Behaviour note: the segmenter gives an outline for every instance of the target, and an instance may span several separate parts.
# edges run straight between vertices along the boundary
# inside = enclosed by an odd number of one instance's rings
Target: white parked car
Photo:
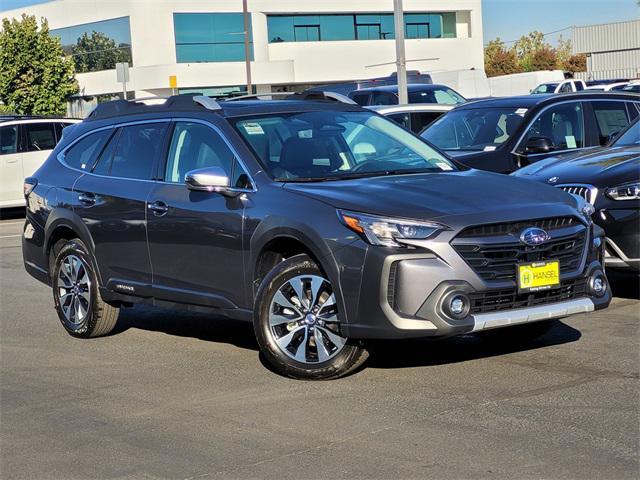
[[[620,91],[624,89],[630,82],[615,82],[617,83],[598,84],[585,87],[587,91]]]
[[[455,105],[429,103],[429,104],[382,105],[366,107],[394,121],[409,130],[417,134],[438,118],[452,109]]]
[[[24,178],[30,176],[39,168],[62,137],[62,129],[69,125],[80,122],[80,120],[64,118],[52,118],[13,116],[0,116],[0,208],[17,207],[25,205],[23,190]]]
[[[568,79],[563,81],[542,83],[532,90],[530,94],[539,94],[562,93],[572,93],[584,90],[586,86],[585,82],[580,79]]]

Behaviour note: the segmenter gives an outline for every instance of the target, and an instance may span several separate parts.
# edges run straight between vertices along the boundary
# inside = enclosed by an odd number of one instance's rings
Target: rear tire
[[[100,296],[93,262],[87,248],[80,239],[73,239],[66,242],[58,251],[55,259],[52,280],[53,293],[55,307],[62,325],[69,334],[75,337],[86,338],[102,336],[111,332],[117,323],[119,309],[104,302]]]
[[[292,378],[310,380],[323,380],[339,378],[348,374],[363,364],[368,357],[368,351],[358,342],[349,340],[341,333],[338,307],[331,284],[326,276],[309,256],[302,254],[283,261],[273,268],[262,282],[257,293],[254,314],[254,330],[262,353],[278,373]]]

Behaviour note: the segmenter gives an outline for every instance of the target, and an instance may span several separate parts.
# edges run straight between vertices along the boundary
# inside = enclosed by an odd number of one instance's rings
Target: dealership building
[[[628,21],[575,27],[572,28],[573,48],[574,53],[584,53],[587,57],[587,71],[582,77],[588,80],[599,80],[611,78],[640,78],[640,18]]]
[[[53,35],[59,36],[66,52],[75,58],[81,98],[115,94],[123,90],[116,77],[115,63],[129,62],[128,95],[137,97],[197,91],[216,96],[246,89],[243,0],[55,0],[20,9],[0,12],[1,17],[19,17],[24,13],[46,18]],[[395,70],[395,33],[392,0],[248,0],[251,68],[252,80],[258,93],[276,90],[297,90],[313,85],[386,76]],[[425,72],[483,70],[483,54],[481,0],[404,0],[407,69]]]

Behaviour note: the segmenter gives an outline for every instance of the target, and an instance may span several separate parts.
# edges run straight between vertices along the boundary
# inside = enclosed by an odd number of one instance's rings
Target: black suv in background
[[[466,99],[456,91],[445,85],[435,84],[410,84],[407,86],[408,94],[408,101],[410,104],[419,103],[424,103],[450,105],[456,105],[464,103]],[[347,95],[358,104],[362,106],[389,105],[395,105],[399,104],[398,90],[398,85],[388,85],[357,89],[351,92]]]
[[[512,175],[546,183],[583,197],[595,207],[593,221],[604,229],[606,234],[605,255],[605,263],[607,267],[629,268],[640,271],[640,118],[636,120],[607,146],[584,152],[551,157],[516,171]]]
[[[175,96],[158,106],[120,100],[100,105],[86,121],[70,128],[42,168],[24,182],[28,209],[23,236],[24,265],[31,275],[52,286],[55,306],[63,326],[74,337],[106,335],[116,324],[119,309],[141,302],[201,309],[252,322],[261,351],[279,372],[292,377],[314,379],[338,377],[356,369],[367,357],[365,339],[448,336],[505,327],[514,335],[536,336],[550,328],[553,319],[606,307],[611,297],[601,262],[602,231],[590,222],[591,206],[581,198],[545,185],[461,167],[397,124],[357,105],[318,100],[243,100],[218,103],[204,96]]]
[[[460,105],[428,126],[421,134],[423,138],[460,162],[474,168],[502,173],[510,173],[521,167],[560,153],[576,151],[604,145],[636,118],[640,112],[640,95],[604,92],[596,93],[583,92],[576,94],[550,95],[532,95],[480,100]]]

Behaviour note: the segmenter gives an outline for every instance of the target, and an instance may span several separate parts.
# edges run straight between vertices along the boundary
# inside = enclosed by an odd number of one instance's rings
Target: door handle
[[[83,205],[87,206],[91,206],[95,205],[96,201],[96,196],[92,193],[82,193],[78,195],[78,201]]]
[[[161,201],[156,201],[148,204],[148,209],[149,209],[157,216],[161,216],[165,215],[168,211],[169,208],[167,204]]]

